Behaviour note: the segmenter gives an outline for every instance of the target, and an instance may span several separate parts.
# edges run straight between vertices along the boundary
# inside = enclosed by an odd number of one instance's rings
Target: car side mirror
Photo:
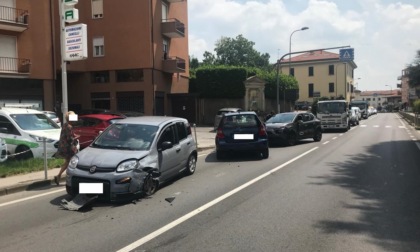
[[[173,146],[172,142],[168,141],[166,141],[162,143],[159,148],[158,151],[162,151],[172,148]]]

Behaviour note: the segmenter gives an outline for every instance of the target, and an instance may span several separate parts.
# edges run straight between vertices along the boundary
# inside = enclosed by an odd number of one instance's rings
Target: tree
[[[269,61],[269,54],[267,53],[261,54],[252,47],[256,44],[255,43],[246,39],[242,35],[239,35],[235,38],[221,37],[221,39],[216,42],[215,47],[216,56],[207,51],[203,54],[204,58],[203,63],[208,64],[251,67],[257,67],[266,69],[270,66]]]
[[[190,64],[190,69],[195,69],[199,67],[199,63],[198,59],[193,56],[190,56],[190,62],[189,66]]]
[[[414,61],[411,66],[408,67],[408,71],[409,85],[411,87],[420,87],[420,50],[418,50]]]

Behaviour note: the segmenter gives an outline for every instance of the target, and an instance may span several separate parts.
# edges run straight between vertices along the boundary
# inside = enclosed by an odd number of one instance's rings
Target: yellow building
[[[340,55],[322,50],[316,50],[295,56],[290,59],[285,59],[281,61],[280,67],[282,74],[291,74],[297,79],[299,86],[299,102],[307,102],[311,103],[316,99],[321,97],[336,98],[344,99],[349,101],[353,98],[354,84],[354,70],[358,66],[352,61],[348,61],[346,62],[340,61]]]

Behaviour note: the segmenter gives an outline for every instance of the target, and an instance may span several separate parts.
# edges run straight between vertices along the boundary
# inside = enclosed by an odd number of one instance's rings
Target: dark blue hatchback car
[[[228,152],[253,152],[257,154],[262,158],[268,158],[269,154],[268,138],[265,126],[254,111],[245,111],[243,112],[227,113],[223,115],[217,128],[217,132],[215,140],[217,158],[221,159],[225,157]]]

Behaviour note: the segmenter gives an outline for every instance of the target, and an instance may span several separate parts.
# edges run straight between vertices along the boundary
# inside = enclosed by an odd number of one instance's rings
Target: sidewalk
[[[29,190],[54,184],[54,178],[59,172],[60,168],[56,168],[47,170],[47,178],[45,178],[45,171],[41,171],[29,173],[30,174],[17,175],[4,178],[0,178],[0,196],[2,196],[22,191]],[[215,132],[213,131],[213,127],[196,127],[196,131],[192,127],[192,133],[193,137],[196,141],[199,152],[206,150],[213,149],[215,145],[214,142]],[[61,184],[65,183],[65,173],[61,180]]]

